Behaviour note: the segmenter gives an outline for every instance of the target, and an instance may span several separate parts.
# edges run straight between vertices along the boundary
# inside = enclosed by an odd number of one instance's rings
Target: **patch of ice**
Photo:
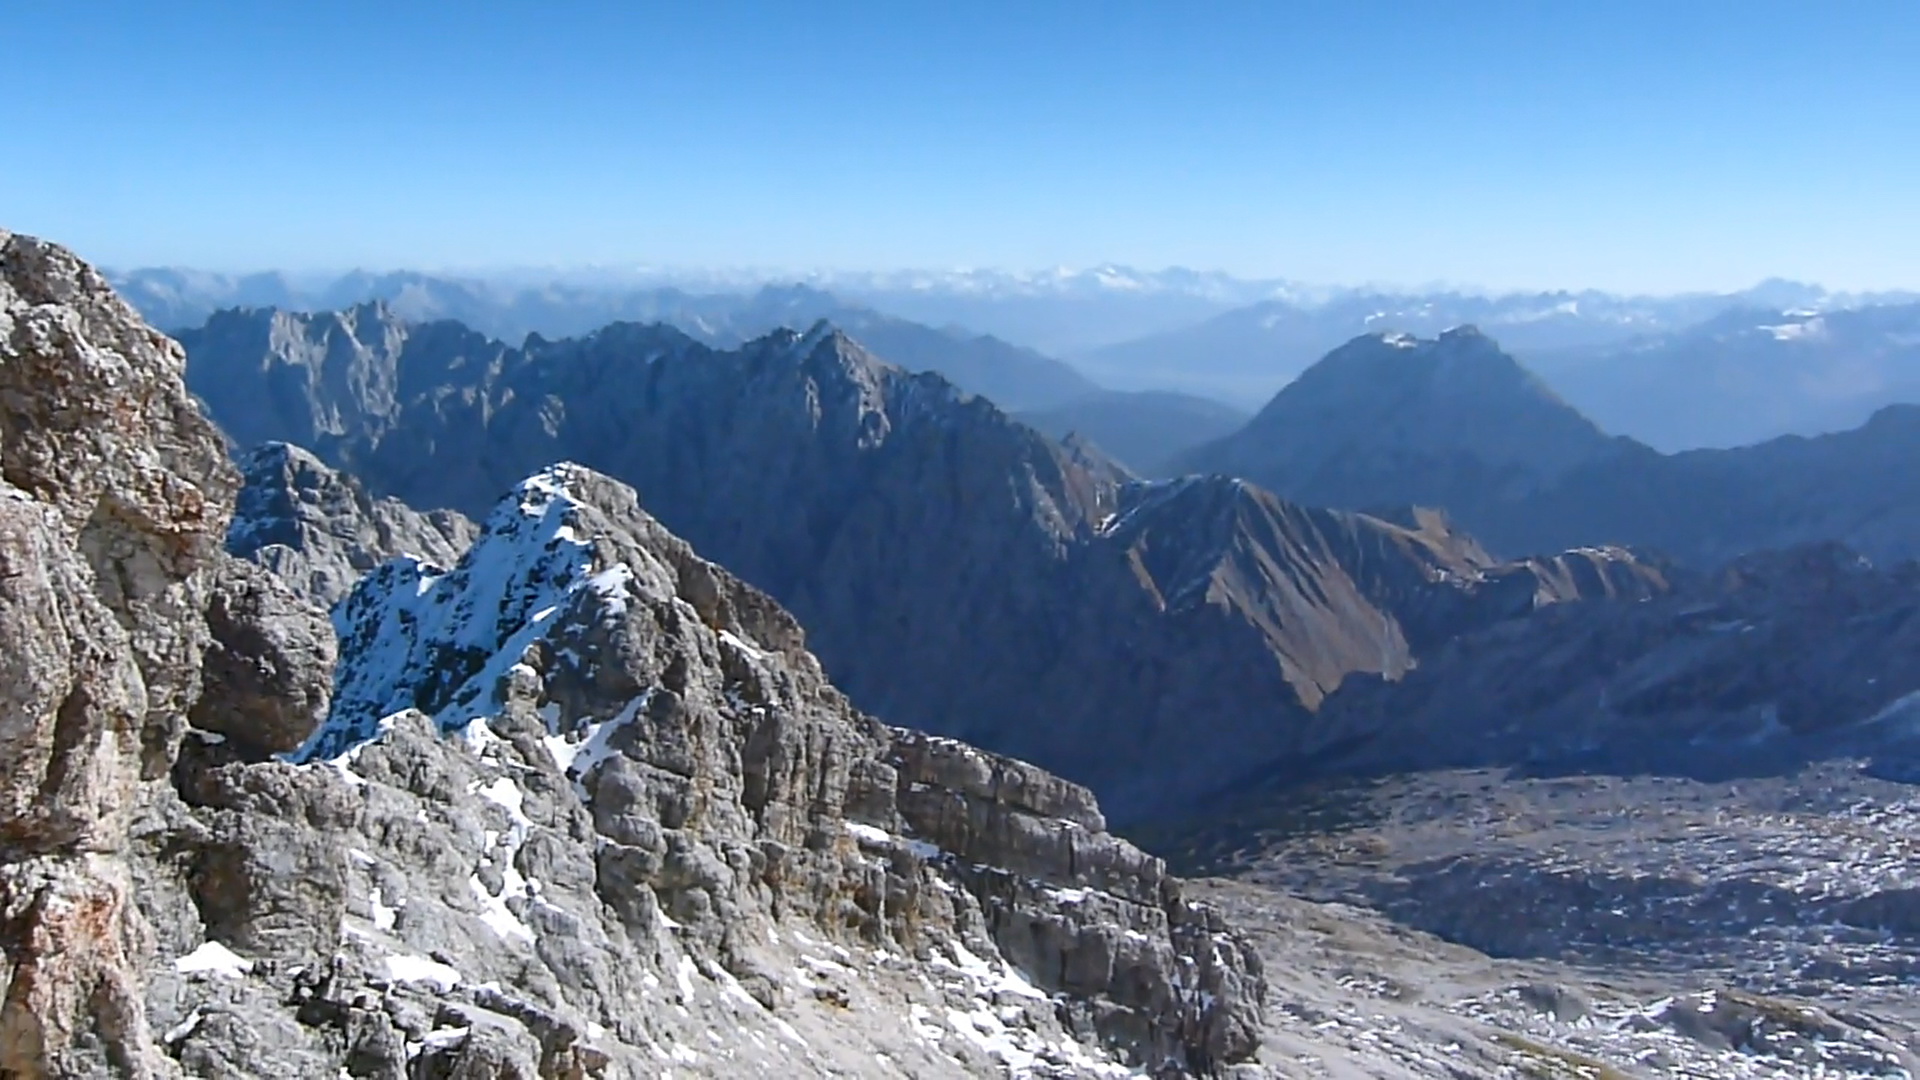
[[[196,1006],[180,1023],[169,1029],[162,1035],[162,1043],[169,1045],[177,1043],[191,1036],[204,1019],[204,1015],[200,1008]]]
[[[385,905],[381,888],[376,887],[371,890],[370,899],[371,920],[376,928],[382,930],[393,930],[397,923],[398,907],[404,904],[404,900],[393,906]]]
[[[692,979],[697,970],[695,963],[690,957],[683,955],[675,965],[674,974],[677,986],[683,999],[691,999],[694,994]]]
[[[523,830],[532,827],[532,822],[523,813],[524,792],[510,777],[502,775],[485,786],[475,784],[473,792],[505,809],[516,827]]]
[[[543,743],[559,768],[572,781],[576,795],[584,801],[589,797],[583,782],[596,766],[619,753],[609,744],[614,734],[637,717],[652,696],[650,688],[629,701],[616,716],[609,720],[587,725],[569,735],[555,733],[544,737]]]
[[[723,629],[718,632],[718,639],[750,657],[765,657],[765,651],[752,643],[728,630]]]
[[[470,1026],[439,1028],[429,1032],[422,1041],[423,1047],[436,1048],[450,1048],[464,1043],[471,1031]]]

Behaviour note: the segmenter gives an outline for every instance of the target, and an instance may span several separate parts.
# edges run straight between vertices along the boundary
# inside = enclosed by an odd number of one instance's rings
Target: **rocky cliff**
[[[0,1072],[21,1076],[152,1072],[159,1052],[141,1000],[151,936],[135,904],[127,834],[145,782],[165,775],[200,691],[202,655],[211,638],[204,617],[235,482],[215,431],[194,406],[181,381],[182,357],[177,346],[139,322],[92,270],[58,247],[0,231],[0,638],[6,702],[0,710],[0,743],[9,761],[0,808],[5,860],[0,869],[0,909],[7,955],[5,1002],[0,1007]]]
[[[0,234],[0,462],[0,630],[9,699],[0,733],[10,754],[0,881],[7,963],[0,1015],[0,1071],[19,1076],[400,1076],[875,1075],[1213,1073],[1253,1054],[1263,979],[1238,937],[1151,857],[1109,834],[1090,794],[1028,765],[873,721],[831,687],[792,618],[645,516],[632,489],[574,466],[545,470],[519,486],[451,568],[403,558],[370,575],[336,611],[338,669],[323,616],[271,575],[222,551],[237,476],[182,385],[180,352],[133,317],[92,270],[58,247]]]

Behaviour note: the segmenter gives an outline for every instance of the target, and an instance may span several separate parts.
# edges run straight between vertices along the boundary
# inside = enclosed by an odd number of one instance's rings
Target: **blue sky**
[[[9,86],[0,225],[57,239],[106,264],[311,269],[614,263],[869,269],[921,266],[1181,265],[1320,282],[1453,282],[1496,287],[1733,288],[1776,274],[1847,287],[1920,286],[1920,4],[1910,2],[1416,3],[917,4],[361,3],[21,3],[0,4]]]

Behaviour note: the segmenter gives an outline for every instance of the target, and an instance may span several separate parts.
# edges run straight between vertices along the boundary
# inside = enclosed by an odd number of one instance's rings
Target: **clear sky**
[[[0,50],[9,87],[0,175],[0,225],[57,239],[106,264],[301,269],[608,263],[866,269],[931,266],[1177,265],[1329,283],[1447,281],[1497,287],[1732,288],[1778,274],[1844,287],[1920,286],[1920,2],[1779,3],[1760,0],[1164,3],[574,3],[317,0],[309,3],[0,1]]]

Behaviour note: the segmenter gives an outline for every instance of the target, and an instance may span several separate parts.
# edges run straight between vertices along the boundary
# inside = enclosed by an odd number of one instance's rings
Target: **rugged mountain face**
[[[335,615],[342,643],[332,714],[287,765],[236,772],[216,745],[202,749],[187,799],[216,808],[247,807],[232,872],[246,876],[273,844],[325,886],[318,893],[274,888],[277,921],[309,927],[293,938],[269,930],[257,903],[231,913],[225,941],[252,969],[241,997],[222,1006],[286,1039],[279,1053],[326,1062],[326,1024],[290,1027],[281,1001],[303,998],[353,1018],[355,997],[382,986],[408,1004],[348,1023],[349,1055],[395,1070],[483,1062],[541,1075],[637,1075],[660,1066],[702,1075],[856,1069],[879,1053],[909,1072],[935,1074],[1045,1065],[1091,1075],[1120,1062],[1201,1073],[1247,1057],[1256,1035],[1261,982],[1234,939],[1147,856],[1109,834],[1088,792],[1023,764],[885,725],[857,713],[826,681],[793,619],[648,519],[630,487],[563,465],[529,478],[490,517],[476,542],[451,569],[399,558],[365,579]],[[281,974],[317,945],[335,964],[323,978]],[[189,1033],[179,1053],[191,1065],[205,1053]],[[272,785],[271,809],[255,810],[259,785]]]
[[[400,402],[440,382],[451,373],[497,365],[506,347],[453,322],[408,324],[383,304],[368,303],[347,310],[310,315],[266,309],[236,309],[216,313],[204,326],[175,335],[192,355],[208,357],[189,371],[190,386],[236,445],[246,447],[277,440],[310,446],[379,435],[390,424]]]
[[[1281,393],[1242,431],[1188,455],[1184,467],[1242,476],[1306,503],[1356,507],[1402,504],[1439,506],[1496,551],[1508,554],[1610,544],[1657,550],[1703,570],[1748,552],[1837,539],[1883,563],[1920,555],[1920,482],[1897,463],[1920,451],[1920,410],[1903,406],[1885,408],[1860,429],[1811,439],[1788,437],[1741,449],[1664,455],[1628,439],[1608,439],[1483,337],[1463,329],[1428,343],[1386,336],[1361,339],[1335,352]]]
[[[1171,474],[1171,463],[1188,450],[1230,434],[1249,419],[1240,409],[1205,398],[1170,391],[1111,391],[1088,396],[1050,409],[1015,412],[1016,419],[1058,439],[1074,434],[1090,440],[1143,477],[1163,477]]]
[[[343,411],[377,415],[389,408],[395,395],[417,394],[423,387],[398,388],[395,373],[400,367],[439,383],[431,365],[485,364],[507,347],[496,341],[584,334],[617,321],[666,324],[710,348],[733,348],[781,327],[806,327],[827,318],[879,356],[910,371],[932,371],[1009,409],[1049,408],[1101,394],[1100,388],[1064,362],[990,336],[923,325],[842,301],[828,293],[804,287],[764,288],[753,293],[692,296],[672,289],[630,298],[632,303],[592,307],[593,316],[526,320],[496,312],[486,292],[454,291],[452,282],[373,283],[346,293],[356,298],[339,310],[308,314],[276,309],[222,309],[175,335],[193,352],[243,358],[277,357],[268,370],[268,407],[311,415],[311,434],[293,441],[312,446],[323,436],[350,434],[341,429]],[[209,373],[195,376],[195,391],[212,400],[228,392],[226,383]],[[252,428],[232,432],[243,445],[261,441]]]
[[[906,375],[823,324],[804,335],[782,332],[727,353],[710,350],[667,328],[619,326],[576,341],[531,343],[502,362],[413,398],[361,437],[327,443],[332,459],[409,502],[482,508],[520,476],[551,460],[572,459],[633,484],[664,522],[796,611],[835,679],[864,709],[1034,761],[1094,787],[1122,819],[1162,811],[1262,763],[1247,747],[1283,751],[1321,699],[1352,672],[1396,675],[1411,663],[1409,640],[1441,640],[1450,616],[1472,621],[1530,607],[1541,589],[1505,579],[1486,556],[1429,556],[1458,539],[1384,540],[1411,532],[1373,517],[1311,515],[1229,481],[1122,488],[1122,475],[1090,454],[1054,443],[935,377]],[[1605,596],[1607,589],[1547,593]]]
[[[648,519],[631,489],[572,466],[547,470],[520,486],[451,570],[404,558],[369,576],[340,610],[341,660],[314,642],[325,621],[265,571],[221,551],[237,476],[183,387],[179,350],[139,322],[95,273],[58,247],[0,235],[1,622],[9,699],[0,734],[12,756],[0,870],[6,953],[0,1070],[16,1076],[588,1076],[792,1074],[1101,1075],[1136,1067],[1205,1074],[1247,1059],[1256,1047],[1262,979],[1237,938],[1152,858],[1110,835],[1089,793],[1028,765],[872,721],[828,685],[793,619]]]
[[[471,520],[454,511],[419,512],[392,498],[373,499],[354,478],[331,469],[306,450],[278,442],[262,444],[238,456],[243,482],[227,538],[228,552],[266,567],[308,599],[327,609],[345,596],[360,577],[395,556],[408,555],[450,566],[472,541],[477,529]]]

